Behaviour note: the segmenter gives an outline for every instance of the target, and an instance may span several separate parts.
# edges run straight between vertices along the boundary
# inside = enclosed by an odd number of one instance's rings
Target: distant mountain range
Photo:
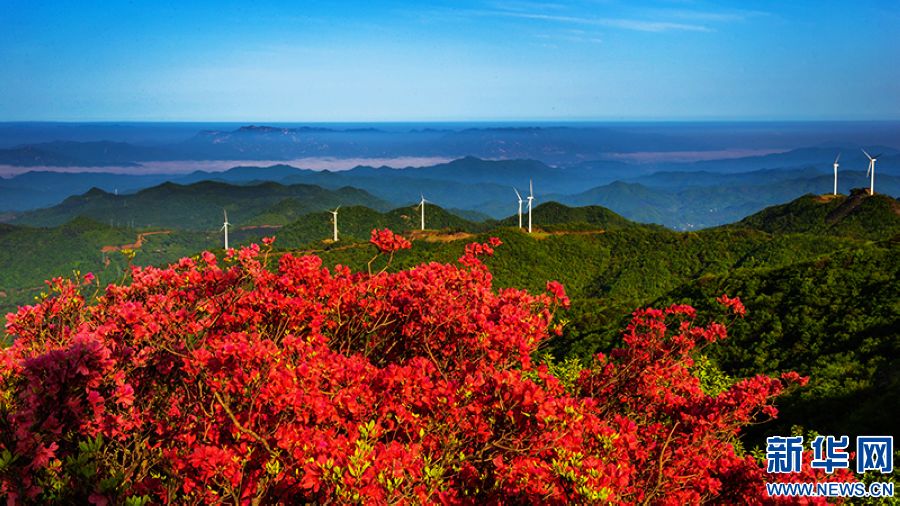
[[[27,167],[93,167],[112,166],[129,167],[152,161],[241,160],[293,160],[312,157],[349,158],[388,158],[410,156],[435,156],[447,158],[470,156],[489,159],[532,159],[555,165],[575,166],[587,161],[589,165],[601,161],[621,163],[625,160],[654,160],[654,153],[697,153],[703,159],[705,153],[712,153],[719,159],[707,162],[709,167],[729,167],[729,171],[748,171],[768,167],[790,166],[832,159],[836,150],[831,147],[809,148],[822,153],[794,151],[787,155],[771,155],[762,166],[757,159],[746,158],[741,166],[730,153],[746,153],[748,148],[783,149],[789,134],[779,137],[777,127],[768,132],[723,125],[667,127],[582,125],[556,126],[527,126],[440,128],[397,128],[355,127],[341,128],[314,126],[286,127],[248,125],[232,129],[203,130],[181,140],[148,144],[107,140],[34,142],[7,146],[0,150],[0,165]],[[842,127],[834,131],[824,130],[819,135],[848,139],[870,136],[880,139],[891,137],[891,130],[877,134],[861,127],[859,133]],[[874,150],[896,155],[896,150],[871,146]],[[857,152],[859,145],[847,145]],[[0,133],[16,134],[0,128]],[[741,150],[730,146],[745,146]]]
[[[650,143],[662,149],[673,149],[679,142],[664,135],[627,132],[616,129],[597,127],[500,127],[449,129],[424,128],[405,131],[387,131],[375,128],[347,128],[301,127],[291,128],[251,125],[227,131],[217,130],[202,131],[185,141],[150,147],[118,142],[55,142],[27,144],[0,150],[0,164],[23,166],[84,166],[131,165],[148,161],[171,160],[286,160],[308,157],[338,157],[457,156],[472,155],[484,158],[534,158],[554,163],[597,158],[610,151],[635,149]]]
[[[0,149],[0,165],[64,167],[101,167],[108,166],[137,167],[141,161],[178,159],[185,154],[170,149],[147,147],[121,142],[98,141],[93,142],[55,141],[46,143],[27,145],[6,149]]]
[[[764,208],[807,194],[824,194],[832,188],[829,156],[835,151],[811,148],[778,154],[732,160],[735,167],[766,167],[747,172],[731,171],[725,161],[667,165],[670,170],[627,176],[636,166],[615,161],[583,163],[556,167],[534,160],[487,160],[469,157],[427,167],[390,168],[361,166],[345,171],[317,171],[282,165],[263,167],[240,166],[221,172],[198,171],[182,175],[138,175],[36,171],[0,180],[0,201],[8,213],[0,216],[0,221],[40,224],[60,224],[74,217],[87,204],[78,200],[61,202],[95,188],[119,197],[118,204],[144,199],[144,190],[170,182],[169,189],[185,187],[172,195],[173,199],[195,200],[189,193],[197,191],[196,202],[213,202],[197,206],[197,212],[209,213],[216,206],[226,205],[231,191],[265,203],[253,206],[249,213],[240,213],[241,202],[234,203],[235,218],[249,220],[283,200],[297,196],[282,192],[279,187],[296,185],[317,186],[321,191],[336,192],[351,186],[367,193],[367,198],[325,198],[312,209],[308,203],[287,202],[281,207],[303,211],[322,210],[329,205],[371,205],[377,208],[413,204],[422,193],[431,201],[470,220],[506,217],[517,208],[513,186],[526,193],[529,180],[534,182],[536,202],[556,201],[574,206],[603,205],[632,220],[659,224],[676,229],[698,229],[736,221]],[[864,172],[865,160],[861,152],[847,151],[842,158],[838,189],[845,195],[853,188],[866,187],[868,182]],[[900,195],[900,154],[887,154],[878,161],[876,191],[890,195]],[[93,207],[87,215],[102,221],[122,219],[122,215],[108,206]],[[153,205],[181,209],[181,203],[168,204],[164,195],[156,195]],[[144,220],[129,210],[127,219],[146,224],[157,223]],[[275,225],[287,220],[268,213]],[[261,182],[274,182],[276,187],[261,186]],[[230,186],[249,187],[242,190],[230,190]],[[221,185],[194,185],[214,181]],[[196,223],[205,223],[207,218],[195,218]]]

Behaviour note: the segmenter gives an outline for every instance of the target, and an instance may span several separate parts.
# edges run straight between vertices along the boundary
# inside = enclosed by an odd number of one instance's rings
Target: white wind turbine
[[[522,208],[523,200],[521,196],[515,187],[513,187],[514,190],[517,196],[518,202],[518,226],[520,230],[522,227]]]
[[[870,155],[863,149],[863,153],[866,155],[869,160],[869,164],[868,169],[866,176],[870,178],[870,195],[874,195],[875,164],[877,160],[882,154],[875,155],[874,157]]]
[[[333,241],[336,242],[338,241],[338,211],[340,207],[339,205],[335,210],[329,212],[333,215]]]
[[[529,180],[529,196],[527,197],[528,211],[528,233],[530,234],[532,231],[532,203],[534,199],[533,194],[533,187],[532,180]]]
[[[223,228],[219,229],[224,231],[224,246],[225,250],[229,250],[228,237],[228,228],[230,224],[227,217],[227,210],[223,209],[224,218],[224,222],[222,227]]]
[[[839,152],[833,164],[834,174],[834,187],[833,194],[836,196],[838,193],[838,171],[840,154]]]
[[[420,194],[421,199],[418,206],[420,209],[420,217],[421,219],[420,224],[420,228],[423,232],[425,229],[425,202],[430,202],[425,199],[423,194]]]

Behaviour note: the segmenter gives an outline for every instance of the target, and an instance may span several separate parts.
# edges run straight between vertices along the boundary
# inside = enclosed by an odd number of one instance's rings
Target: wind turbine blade
[[[871,157],[868,152],[865,151],[867,150],[862,149],[862,151],[867,157],[870,161],[872,159],[872,155]]]
[[[838,163],[839,159],[841,155],[841,153],[839,152],[836,157],[834,162],[835,164]]]
[[[515,194],[516,192],[517,197],[519,200],[520,201],[523,199],[515,187],[513,187]]]
[[[534,197],[533,196],[533,184],[532,180],[529,180],[529,188],[530,196]]]
[[[872,157],[875,161],[876,160],[881,157],[883,153],[880,153]]]

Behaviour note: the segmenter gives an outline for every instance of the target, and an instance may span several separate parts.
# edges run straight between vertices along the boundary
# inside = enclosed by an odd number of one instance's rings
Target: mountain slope
[[[95,188],[81,195],[68,198],[59,205],[22,214],[13,223],[37,226],[55,226],[70,220],[77,216],[87,216],[100,221],[140,227],[169,227],[189,229],[210,229],[221,225],[222,209],[228,209],[230,221],[236,226],[240,226],[286,199],[294,199],[304,213],[337,206],[358,204],[380,209],[390,208],[388,204],[364,191],[353,188],[343,188],[331,191],[312,185],[283,185],[271,182],[249,185],[235,185],[207,181],[188,185],[166,183],[128,195],[114,195]]]
[[[484,202],[493,202],[499,200],[508,200],[515,195],[510,186],[491,183],[475,183],[444,180],[413,176],[416,168],[402,169],[381,168],[375,169],[364,167],[345,171],[316,171],[306,170],[280,180],[285,184],[313,184],[332,189],[344,186],[351,186],[363,189],[376,196],[390,202],[405,203],[417,202],[423,193],[428,199],[445,208],[458,208],[485,212],[492,216],[497,216],[489,205],[485,208],[477,204]]]
[[[867,190],[852,191],[851,196],[837,195],[806,195],[786,204],[770,207],[738,222],[735,226],[744,226],[771,233],[801,233],[805,232],[848,236],[872,239],[885,239],[900,228],[900,202],[889,196],[877,194],[873,196],[868,195]]]
[[[602,206],[594,206],[572,207],[555,202],[547,202],[534,207],[532,211],[532,218],[533,226],[539,229],[547,229],[551,230],[589,228],[607,230],[618,229],[640,225],[625,218]],[[499,224],[506,226],[518,226],[518,216],[514,215],[501,220]],[[522,227],[527,228],[528,218],[527,205],[523,204]]]
[[[616,181],[609,184],[593,188],[577,194],[568,196],[551,196],[547,197],[572,206],[600,205],[611,209],[631,220],[647,223],[655,223],[670,226],[679,207],[677,196],[657,189],[653,189],[639,184]]]
[[[421,226],[419,209],[413,206],[398,208],[384,213],[362,206],[349,206],[338,209],[339,242],[367,241],[370,237],[371,231],[375,228],[389,228],[398,233],[417,232]],[[333,238],[333,216],[329,211],[308,214],[276,231],[277,244],[279,248],[299,248]],[[476,232],[484,229],[485,225],[467,221],[435,205],[426,205],[426,231],[440,231],[444,233],[463,232]]]
[[[78,218],[56,228],[36,228],[5,225],[0,228],[0,290],[0,308],[10,310],[14,309],[7,304],[26,302],[33,291],[43,289],[43,280],[59,276],[71,276],[74,270],[95,271],[103,265],[104,256],[100,250],[106,245],[132,243],[135,237],[133,232],[113,227],[85,218]]]
[[[615,182],[572,195],[552,195],[548,197],[570,205],[603,205],[629,219],[647,223],[655,223],[679,230],[690,230],[711,227],[734,222],[768,207],[794,199],[808,193],[818,193],[832,189],[833,180],[831,175],[791,171],[789,179],[767,178],[767,170],[742,175],[738,178],[721,177],[722,184],[709,186],[695,185],[668,190],[644,184],[653,180],[653,176],[642,178],[640,183]],[[900,177],[880,174],[876,187],[877,191],[890,195],[900,195]],[[839,191],[850,191],[850,185],[861,185],[867,183],[863,172],[847,171],[839,179]],[[672,175],[667,173],[660,176],[665,180],[673,180]]]
[[[791,370],[810,376],[809,386],[799,390],[782,403],[780,420],[766,429],[769,434],[788,433],[792,424],[799,423],[825,433],[889,433],[894,429],[900,403],[900,252],[900,242],[893,240],[839,249],[821,257],[784,266],[744,268],[690,282],[666,296],[664,302],[690,302],[703,311],[715,311],[713,299],[721,293],[740,296],[747,308],[747,317],[734,322],[729,329],[729,338],[719,346],[710,348],[710,357],[730,375],[741,377],[761,372],[769,374]]]
[[[122,142],[98,141],[91,142],[56,141],[27,145],[0,151],[0,164],[27,166],[137,166],[139,161],[179,159],[179,154],[165,149],[145,147]]]

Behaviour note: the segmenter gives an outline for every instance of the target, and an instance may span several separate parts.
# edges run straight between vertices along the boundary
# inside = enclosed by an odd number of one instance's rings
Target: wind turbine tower
[[[863,149],[863,153],[866,155],[869,160],[869,164],[868,169],[866,176],[870,178],[870,195],[874,195],[875,164],[877,160],[882,154],[875,155],[874,157],[870,155]]]
[[[338,241],[338,211],[340,207],[339,205],[334,211],[330,211],[333,216],[333,241],[336,242]]]
[[[522,208],[523,200],[521,196],[515,187],[513,187],[514,190],[517,196],[518,202],[518,226],[520,230],[522,227]]]
[[[425,229],[425,203],[428,201],[424,198],[424,194],[420,194],[421,199],[419,204],[421,221],[420,222],[420,228],[423,232]]]
[[[532,233],[532,204],[534,199],[533,194],[533,185],[532,180],[529,180],[529,196],[527,197],[528,211],[528,234]]]
[[[839,153],[836,158],[833,164],[834,174],[834,186],[833,195],[837,196],[838,192],[838,172],[840,153]]]
[[[224,231],[224,246],[225,250],[229,250],[228,233],[228,228],[230,224],[227,217],[227,210],[223,209],[224,219],[223,227],[220,229]]]

